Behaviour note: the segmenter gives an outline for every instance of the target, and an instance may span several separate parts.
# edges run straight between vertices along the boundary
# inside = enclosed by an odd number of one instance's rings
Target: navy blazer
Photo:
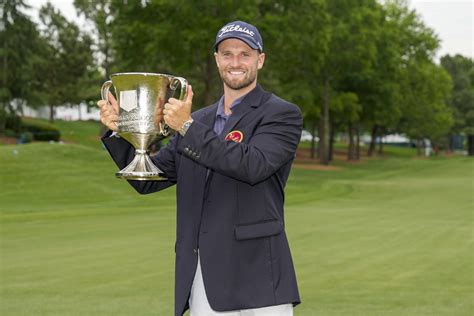
[[[237,310],[300,302],[295,273],[284,227],[284,189],[300,138],[302,127],[302,116],[298,107],[267,92],[258,86],[246,95],[230,116],[221,135],[216,135],[213,130],[218,102],[191,114],[194,121],[184,137],[177,133],[171,137],[169,144],[153,158],[155,163],[168,176],[168,181],[128,181],[141,194],[155,192],[177,184],[177,206],[175,316],[182,315],[188,307],[188,300],[197,265],[197,248],[199,252],[206,294],[211,307],[217,311]],[[119,168],[125,167],[134,157],[134,148],[124,140],[105,134],[103,142]],[[243,137],[239,142],[224,139],[230,131],[240,131]]]

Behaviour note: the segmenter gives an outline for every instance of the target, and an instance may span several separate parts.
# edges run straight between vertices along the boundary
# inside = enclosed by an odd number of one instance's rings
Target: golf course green
[[[295,310],[295,316],[327,316],[474,315],[474,309],[474,160],[466,156],[418,158],[411,155],[394,155],[365,161],[359,164],[338,163],[338,170],[311,170],[307,168],[293,168],[286,189],[286,228],[297,272],[302,303]],[[98,140],[98,125],[94,123],[59,123],[65,143],[40,143],[0,146],[0,316],[48,315],[117,316],[173,315],[174,278],[175,188],[144,196],[139,195],[124,181],[113,177],[117,169]]]

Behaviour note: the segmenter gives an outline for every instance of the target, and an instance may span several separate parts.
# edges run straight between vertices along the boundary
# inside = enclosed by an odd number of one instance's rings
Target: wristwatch
[[[192,118],[184,122],[182,126],[178,131],[181,136],[185,136],[186,133],[189,128],[193,122],[193,120]]]

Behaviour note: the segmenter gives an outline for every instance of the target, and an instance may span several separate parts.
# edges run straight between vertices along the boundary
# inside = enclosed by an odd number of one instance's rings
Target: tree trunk
[[[368,155],[369,157],[373,156],[373,155],[375,151],[376,141],[378,127],[376,124],[372,127],[371,136],[371,140],[368,151]]]
[[[312,140],[311,141],[311,147],[310,158],[313,159],[315,158],[316,144],[315,145],[316,125],[317,127],[316,119],[317,118],[313,117],[312,122],[312,128],[311,133],[313,136]]]
[[[7,79],[8,61],[8,40],[7,42],[8,37],[9,36],[7,36],[4,41],[3,46],[3,68],[2,85],[4,89],[8,90],[7,86],[7,82],[8,78]],[[6,117],[8,113],[7,110],[7,103],[9,103],[8,97],[4,95],[4,99],[0,101],[2,102],[4,114],[4,119],[0,119],[0,132],[4,132],[6,128]],[[6,15],[6,11],[4,11],[2,17],[2,22],[3,24],[7,17]]]
[[[322,114],[319,118],[318,131],[319,143],[317,149],[317,156],[318,160],[321,156],[322,154],[322,141],[324,133],[323,128],[323,117]]]
[[[349,146],[348,144],[347,159],[350,160],[356,160],[356,152],[354,140],[354,129],[352,123],[349,123],[348,128]]]
[[[54,121],[54,106],[52,105],[49,106],[50,109],[49,122],[53,123]]]
[[[330,83],[329,78],[326,78],[324,82],[323,103],[323,109],[321,119],[321,130],[322,134],[320,134],[320,163],[324,165],[329,165],[329,140],[330,136],[329,117],[329,109],[330,103],[329,105],[330,91]]]
[[[328,158],[330,162],[331,160],[332,162],[333,158],[334,149],[335,135],[334,129],[331,123],[330,128],[330,132],[329,147]]]
[[[472,134],[468,134],[467,137],[468,155],[469,156],[474,156],[474,135]]]
[[[356,160],[359,160],[360,158],[360,129],[359,124],[357,124],[356,133],[356,151],[355,156]]]

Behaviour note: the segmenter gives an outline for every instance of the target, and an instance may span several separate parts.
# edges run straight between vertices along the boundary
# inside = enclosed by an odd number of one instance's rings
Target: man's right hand
[[[97,104],[100,109],[100,116],[101,122],[111,130],[117,133],[118,129],[117,121],[118,123],[119,109],[118,104],[114,96],[109,92],[108,97],[108,101],[102,100],[98,101]]]

